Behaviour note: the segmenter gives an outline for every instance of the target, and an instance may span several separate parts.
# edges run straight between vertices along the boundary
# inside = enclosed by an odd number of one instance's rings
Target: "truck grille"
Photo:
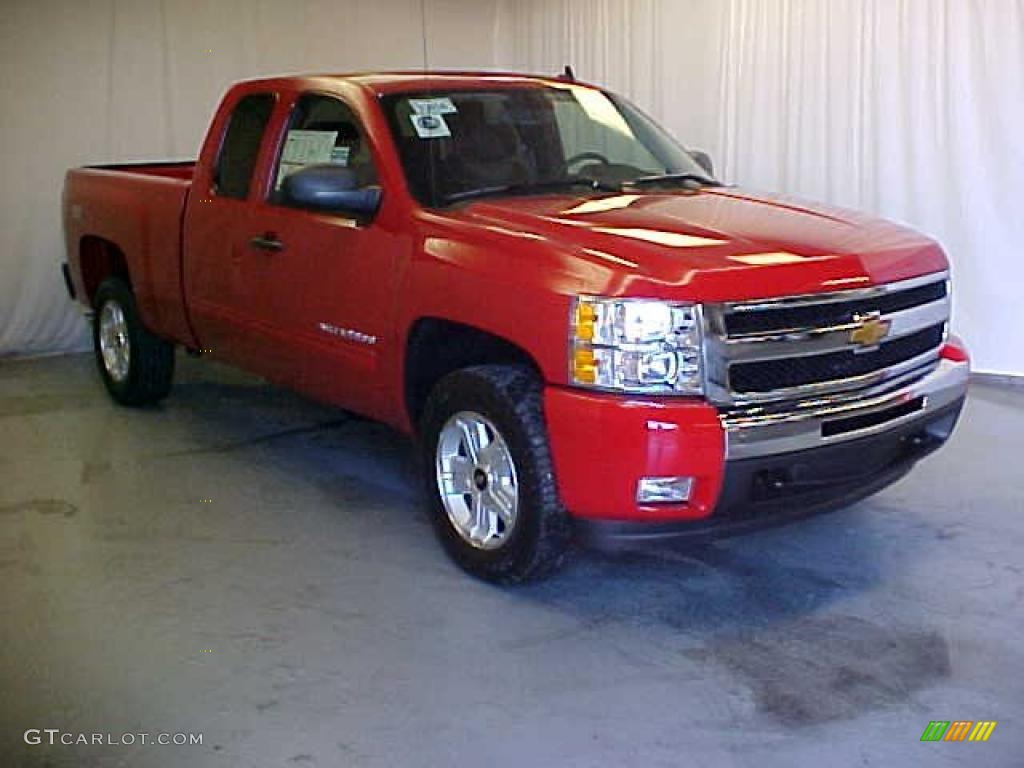
[[[732,337],[760,333],[791,331],[809,327],[838,325],[853,322],[857,316],[874,312],[888,314],[944,299],[947,294],[947,282],[942,280],[902,291],[883,294],[868,298],[793,306],[784,306],[768,309],[728,313],[725,318],[727,332]]]
[[[946,336],[949,313],[948,274],[942,273],[917,279],[851,291],[759,301],[704,305],[706,350],[705,363],[708,398],[721,405],[735,405],[799,399],[828,393],[849,392],[894,380],[902,381],[921,376],[936,366]]]
[[[756,392],[770,392],[777,389],[802,386],[871,373],[905,361],[925,353],[941,344],[944,336],[944,327],[940,324],[916,333],[881,344],[876,350],[866,353],[847,350],[812,356],[744,363],[732,366],[730,373],[730,382],[734,391],[743,393]]]

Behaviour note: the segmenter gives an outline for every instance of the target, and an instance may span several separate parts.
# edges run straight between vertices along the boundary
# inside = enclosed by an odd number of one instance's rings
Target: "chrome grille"
[[[726,329],[730,337],[768,333],[792,332],[809,327],[833,326],[853,322],[858,316],[874,312],[889,314],[944,299],[947,295],[947,280],[940,280],[927,284],[868,297],[794,305],[786,305],[761,309],[737,310],[727,313],[725,317]]]
[[[948,274],[944,272],[920,278],[863,289],[769,300],[704,305],[706,393],[714,403],[730,406],[806,398],[876,386],[891,380],[906,381],[934,369],[946,337],[949,312]]]

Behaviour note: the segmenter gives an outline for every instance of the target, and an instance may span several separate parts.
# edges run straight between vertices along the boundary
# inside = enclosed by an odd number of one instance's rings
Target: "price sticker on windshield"
[[[411,114],[410,119],[418,136],[422,139],[451,137],[451,133],[449,128],[442,115],[422,114]]]
[[[438,116],[455,113],[458,111],[449,97],[441,97],[437,98],[415,99],[407,100],[413,113],[417,115],[425,115]]]

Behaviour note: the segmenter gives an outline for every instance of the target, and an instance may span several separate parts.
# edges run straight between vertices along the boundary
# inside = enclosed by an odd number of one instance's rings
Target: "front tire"
[[[563,561],[570,537],[569,518],[558,497],[544,418],[540,383],[528,370],[514,366],[488,365],[464,369],[445,376],[433,389],[424,408],[420,426],[420,448],[433,524],[441,542],[455,562],[472,575],[491,582],[509,584],[542,578],[557,569]]]
[[[96,293],[94,304],[93,340],[96,359],[100,374],[111,397],[121,405],[136,406],[154,403],[166,397],[170,390],[173,377],[175,354],[174,345],[154,335],[143,326],[139,317],[133,293],[127,283],[118,278],[108,278],[100,286]]]

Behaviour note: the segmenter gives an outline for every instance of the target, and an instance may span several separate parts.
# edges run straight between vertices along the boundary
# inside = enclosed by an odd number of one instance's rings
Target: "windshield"
[[[660,127],[625,101],[596,89],[568,83],[534,87],[439,91],[385,96],[382,100],[411,191],[422,204],[435,207],[487,195],[540,193],[564,186],[575,191],[619,189],[624,185],[651,176],[715,183],[693,158]]]

